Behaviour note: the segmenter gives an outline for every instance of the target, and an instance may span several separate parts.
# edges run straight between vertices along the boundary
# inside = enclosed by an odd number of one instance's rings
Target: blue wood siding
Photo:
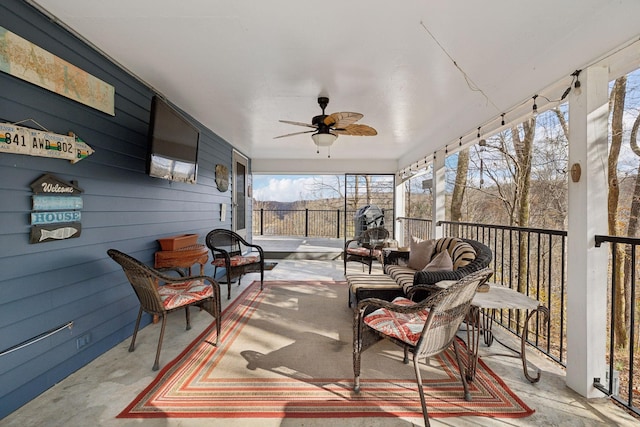
[[[150,264],[158,247],[156,238],[178,234],[197,233],[201,244],[208,230],[219,227],[231,228],[230,214],[225,223],[220,223],[220,203],[231,205],[231,189],[223,194],[217,190],[214,174],[215,164],[224,164],[231,170],[232,146],[210,130],[200,126],[198,183],[194,185],[151,178],[146,173],[147,136],[152,90],[22,1],[8,0],[0,3],[0,25],[114,86],[116,115],[111,116],[0,72],[0,121],[10,123],[32,118],[50,131],[58,133],[75,132],[95,150],[94,154],[74,165],[64,160],[0,153],[0,352],[57,326],[73,321],[73,326],[38,342],[0,357],[0,419],[131,335],[139,304],[120,267],[105,255],[108,248],[117,248]],[[29,184],[45,173],[52,173],[67,181],[76,180],[83,190],[82,235],[78,238],[29,245],[31,202],[32,193]],[[78,351],[75,340],[86,333],[91,333],[91,342]],[[205,273],[214,273],[210,264]],[[36,127],[32,122],[21,125]]]

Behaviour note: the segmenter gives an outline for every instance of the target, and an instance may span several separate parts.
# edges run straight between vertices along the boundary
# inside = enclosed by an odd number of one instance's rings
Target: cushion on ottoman
[[[347,274],[346,277],[351,293],[361,288],[374,289],[396,289],[400,287],[395,280],[385,274],[366,274]]]
[[[373,274],[357,273],[355,274],[347,274],[346,277],[349,288],[349,306],[354,306],[362,299],[373,297],[388,300],[403,292],[397,282],[385,274]]]

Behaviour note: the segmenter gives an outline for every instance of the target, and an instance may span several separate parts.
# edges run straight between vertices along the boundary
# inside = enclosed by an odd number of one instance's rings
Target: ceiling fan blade
[[[310,127],[316,129],[317,127],[316,125],[300,122],[284,120],[279,120],[280,122],[289,124],[307,127]]]
[[[292,133],[287,134],[274,137],[273,139],[283,138],[286,137],[298,135],[302,134],[306,134],[314,132],[316,132],[315,128],[314,130],[305,131]]]
[[[377,135],[377,131],[373,128],[367,125],[361,124],[352,124],[340,129],[332,129],[332,132],[338,134],[342,135],[361,136],[373,136]]]
[[[363,116],[362,114],[353,112],[339,112],[331,114],[324,119],[325,124],[332,127],[340,128],[344,128],[354,123],[362,118]]]

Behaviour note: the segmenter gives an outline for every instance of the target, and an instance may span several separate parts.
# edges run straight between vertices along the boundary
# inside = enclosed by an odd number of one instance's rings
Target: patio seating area
[[[131,426],[141,424],[141,419],[115,419],[116,415],[142,390],[151,382],[155,375],[148,366],[156,351],[158,325],[151,324],[138,332],[136,353],[127,352],[128,340],[124,341],[2,420],[2,426],[46,425],[64,425],[68,427],[92,425],[111,426]],[[494,352],[507,354],[498,343],[489,348],[481,345],[480,358],[528,405],[536,411],[532,416],[515,420],[473,417],[440,418],[431,420],[432,426],[503,426],[507,425],[546,426],[578,425],[585,426],[618,426],[637,425],[638,421],[607,398],[585,399],[565,386],[565,375],[562,369],[535,351],[528,352],[528,361],[542,370],[541,380],[533,385],[523,376],[520,359],[489,355]],[[276,268],[265,273],[265,280],[344,280],[343,260],[310,260],[280,259]],[[240,418],[204,419],[157,418],[144,420],[145,426],[306,426],[326,426],[328,419],[244,419]],[[168,316],[165,336],[167,344],[163,350],[163,360],[172,360],[211,323],[211,317],[208,313],[193,311],[192,316],[192,329],[185,332],[183,316]],[[340,419],[340,426],[404,426],[421,425],[422,419],[384,418],[360,418]],[[260,280],[260,273],[248,273],[240,286],[232,286],[231,300],[221,299],[223,311],[253,280]],[[493,332],[503,341],[517,348],[519,342],[510,334],[496,327]],[[362,273],[361,264],[354,263],[348,265],[348,273]],[[382,273],[381,264],[373,263],[373,275]],[[267,253],[270,249],[268,241],[259,240]],[[351,310],[346,301],[342,301],[345,310]],[[279,241],[280,249],[284,248],[285,242]],[[332,247],[327,245],[326,250],[331,251]]]
[[[248,404],[265,382],[222,388],[227,394],[221,414],[181,416],[156,404],[146,419],[117,418],[121,411],[171,366],[206,332],[205,345],[225,343],[225,322],[218,338],[211,318],[236,319],[235,306],[267,305],[278,280],[313,302],[298,306],[296,296],[273,303],[269,317],[286,325],[286,332],[273,332],[269,353],[288,349],[287,337],[328,335],[328,318],[335,322],[332,339],[341,350],[352,337],[348,297],[347,274],[381,273],[380,260],[345,266],[344,244],[364,227],[385,226],[391,239],[387,247],[406,248],[409,238],[438,239],[444,236],[477,240],[493,251],[493,282],[532,297],[549,310],[549,323],[536,313],[527,343],[528,362],[542,369],[541,380],[533,385],[521,374],[520,359],[490,356],[499,346],[481,346],[479,356],[494,380],[536,410],[533,416],[504,421],[493,408],[453,414],[433,411],[435,425],[638,425],[640,408],[637,336],[639,254],[633,190],[640,188],[636,142],[640,107],[640,2],[632,0],[546,2],[443,2],[412,0],[383,8],[369,2],[324,2],[325,9],[334,11],[329,32],[325,14],[311,13],[303,3],[281,2],[256,7],[255,2],[154,2],[154,8],[135,2],[7,0],[0,3],[0,104],[4,141],[0,155],[3,182],[0,323],[0,425],[165,425],[327,425],[326,416],[343,417],[322,405],[333,398],[309,398],[309,411],[298,418],[286,409],[300,405],[296,397],[274,386],[286,401],[272,414],[234,406],[234,400]],[[203,297],[204,310],[188,314],[168,316],[164,325],[150,322],[153,316],[178,308],[179,303],[143,306],[142,329],[133,334],[141,303],[121,269],[106,253],[112,247],[161,272],[168,268],[195,269],[227,286],[228,298],[218,298],[217,286],[171,287],[178,299]],[[381,415],[351,409],[342,425],[423,425],[411,408],[387,411],[388,395],[376,390]],[[330,362],[352,358],[314,351],[311,339],[280,360],[276,367],[292,369],[291,363],[321,360],[331,366],[317,378],[337,380],[351,399],[350,378]],[[232,230],[265,249],[258,258],[235,249],[222,259],[202,240],[213,229]],[[494,334],[518,348],[523,309],[504,309]],[[258,323],[245,347],[266,341],[270,331]],[[213,381],[250,368],[236,365],[216,371]],[[192,242],[180,248],[163,246],[161,241],[182,236]],[[310,315],[320,296],[333,315]],[[277,247],[252,237],[259,235],[283,237]],[[341,293],[320,290],[321,280]],[[364,358],[363,369],[379,369]],[[414,389],[402,386],[410,400]],[[211,407],[211,393],[201,406]]]

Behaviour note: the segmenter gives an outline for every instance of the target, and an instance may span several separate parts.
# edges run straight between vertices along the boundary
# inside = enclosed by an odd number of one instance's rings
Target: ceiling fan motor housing
[[[330,128],[325,122],[325,118],[329,117],[328,116],[323,114],[323,115],[314,116],[312,120],[312,124],[318,128],[318,132],[321,133],[328,133]]]

